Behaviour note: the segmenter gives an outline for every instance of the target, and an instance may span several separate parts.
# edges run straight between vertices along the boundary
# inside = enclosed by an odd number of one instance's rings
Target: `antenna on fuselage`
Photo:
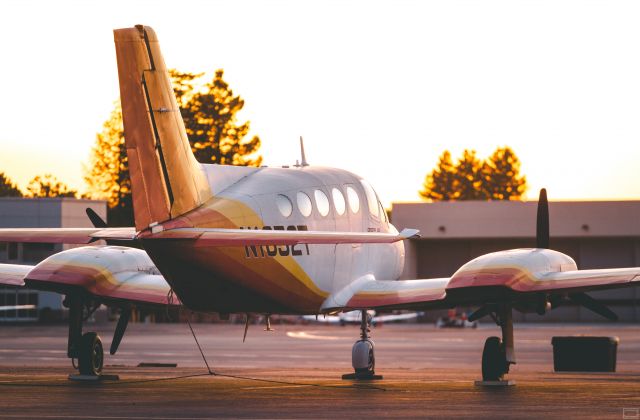
[[[301,159],[300,166],[304,167],[305,166],[309,166],[308,161],[307,163],[305,152],[303,138],[304,137],[300,136],[300,143]]]

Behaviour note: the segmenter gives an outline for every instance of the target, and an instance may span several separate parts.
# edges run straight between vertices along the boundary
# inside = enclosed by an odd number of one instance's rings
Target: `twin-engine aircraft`
[[[404,240],[419,234],[409,228],[399,233],[389,220],[372,186],[360,177],[344,170],[303,165],[279,168],[223,166],[197,163],[192,153],[155,32],[150,27],[139,26],[114,31],[127,153],[132,185],[135,228],[110,228],[94,214],[89,213],[95,229],[1,229],[0,241],[88,244],[55,254],[35,266],[0,264],[0,284],[62,293],[69,311],[68,358],[77,359],[81,375],[99,375],[103,366],[103,347],[96,332],[82,332],[84,314],[102,304],[122,309],[110,351],[114,355],[123,336],[132,306],[183,305],[191,310],[221,313],[327,315],[354,310],[362,311],[361,337],[353,347],[352,360],[356,378],[372,378],[375,366],[374,345],[368,336],[367,310],[384,311],[402,309],[418,311],[462,305],[479,307],[469,320],[491,315],[502,329],[502,337],[488,337],[482,356],[482,374],[484,380],[501,380],[515,361],[512,310],[544,312],[569,298],[611,319],[616,315],[584,293],[591,290],[632,286],[640,279],[640,268],[578,270],[573,258],[549,249],[546,192],[540,196],[537,248],[508,250],[481,256],[465,264],[449,278],[399,280],[404,264]],[[108,245],[90,245],[97,240],[105,240]]]

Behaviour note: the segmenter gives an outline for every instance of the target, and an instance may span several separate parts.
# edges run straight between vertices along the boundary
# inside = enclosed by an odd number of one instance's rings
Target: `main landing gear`
[[[69,379],[80,380],[117,379],[116,375],[102,375],[104,363],[104,351],[100,336],[95,332],[82,333],[83,322],[98,308],[99,304],[88,305],[81,295],[70,294],[65,297],[64,305],[69,308],[69,328],[67,354],[72,360],[80,375],[70,375]],[[123,308],[115,331],[110,350],[110,354],[115,354],[126,329],[130,316],[131,311],[129,307]],[[77,367],[75,362],[77,359]]]
[[[490,337],[486,340],[482,356],[482,381],[476,381],[476,385],[512,385],[516,382],[504,380],[504,375],[509,372],[510,365],[516,363],[514,347],[512,309],[510,305],[503,304],[496,306],[490,314],[498,326],[500,326],[502,331],[502,340],[498,337]]]
[[[354,369],[354,373],[346,374],[342,375],[342,379],[371,380],[382,379],[382,375],[375,375],[375,369],[374,342],[370,339],[368,334],[370,331],[369,327],[371,319],[366,310],[361,310],[361,338],[354,345],[352,349],[352,365]]]

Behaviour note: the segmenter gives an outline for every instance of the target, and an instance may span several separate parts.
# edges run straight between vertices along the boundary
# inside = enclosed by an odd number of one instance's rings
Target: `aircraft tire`
[[[508,370],[508,363],[507,365],[505,350],[500,338],[495,336],[487,338],[485,342],[482,358],[482,376],[484,381],[497,381],[502,380],[504,375]]]
[[[98,376],[102,371],[104,359],[104,353],[102,344],[100,338],[96,332],[86,332],[81,338],[79,348],[78,366],[80,374],[83,375]]]

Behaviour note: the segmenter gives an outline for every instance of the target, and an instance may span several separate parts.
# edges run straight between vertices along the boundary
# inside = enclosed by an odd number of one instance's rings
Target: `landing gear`
[[[506,360],[506,356],[503,344],[499,337],[488,337],[485,343],[482,358],[482,376],[484,381],[501,381],[509,369],[509,365]]]
[[[81,375],[99,376],[102,372],[104,357],[103,347],[100,338],[96,332],[88,332],[83,334],[80,341],[78,350],[78,367]]]
[[[97,308],[100,304],[86,305],[86,301],[81,294],[68,294],[63,304],[69,308],[69,329],[67,355],[73,361],[78,360],[77,368],[80,375],[70,375],[68,379],[77,380],[101,380],[108,379],[113,380],[118,379],[117,375],[102,375],[104,360],[104,351],[101,340],[96,332],[82,332],[83,323]],[[111,347],[110,353],[115,355],[129,320],[131,308],[125,306],[122,310]],[[88,307],[85,315],[85,306]]]
[[[370,317],[366,310],[361,310],[361,339],[356,342],[352,349],[352,365],[354,369],[354,373],[342,375],[342,379],[371,380],[378,379],[382,379],[382,375],[375,375],[375,365],[374,342],[369,338],[368,334],[370,331],[369,327],[370,321]]]
[[[482,381],[477,381],[476,385],[511,385],[515,382],[504,380],[504,375],[509,372],[510,365],[516,363],[514,347],[512,309],[510,305],[498,305],[491,314],[497,325],[501,327],[502,333],[502,340],[498,337],[490,337],[486,340],[482,356]]]

